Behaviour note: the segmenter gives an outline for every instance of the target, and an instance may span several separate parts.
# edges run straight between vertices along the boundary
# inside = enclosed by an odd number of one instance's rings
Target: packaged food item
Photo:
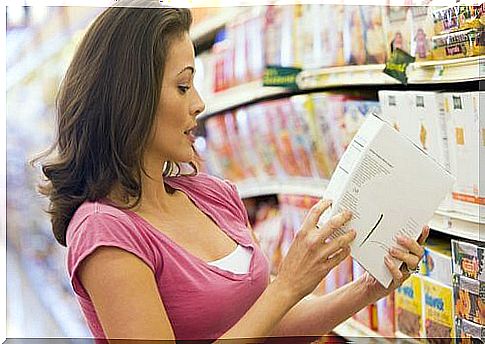
[[[410,51],[412,56],[413,56],[418,60],[426,60],[431,58],[430,54],[431,48],[431,39],[434,34],[433,20],[431,14],[431,8],[426,4],[418,6],[411,6],[412,22],[412,33],[410,39],[411,47]]]
[[[485,282],[472,279],[461,275],[453,274],[453,287],[455,307],[455,314],[459,317],[477,323],[481,325],[485,325]]]
[[[411,44],[410,39],[412,31],[412,15],[409,6],[386,6],[384,10],[384,22],[387,41],[386,48],[387,46],[387,56],[391,56],[394,49],[399,48],[407,53],[411,53]]]
[[[266,7],[264,27],[264,55],[265,65],[281,65],[281,53],[282,29],[282,6],[271,5]]]
[[[377,307],[376,302],[365,307],[358,312],[353,315],[353,318],[362,324],[373,330],[377,330],[378,323],[377,312]],[[352,266],[353,280],[356,280],[364,274],[365,270],[357,261],[352,259]]]
[[[385,64],[387,52],[386,38],[382,21],[383,19],[383,12],[384,8],[381,6],[369,5],[361,6],[361,7],[364,30],[364,38],[366,54],[366,64]]]
[[[324,23],[320,22],[319,13],[320,15],[320,4],[301,4],[301,24],[299,28],[300,32],[299,38],[296,40],[298,43],[298,55],[301,59],[301,64],[304,69],[311,69],[320,67],[322,63],[321,58],[323,51],[321,48],[321,39],[320,35],[324,33],[320,29]]]
[[[335,23],[343,23],[345,19],[345,6],[340,4],[326,4],[321,6],[321,21],[318,22],[321,29],[321,39],[322,59],[322,67],[341,66],[345,65],[344,48],[343,25],[335,25]]]
[[[237,123],[238,133],[238,150],[240,151],[243,160],[245,164],[244,168],[249,171],[246,172],[256,178],[260,178],[265,175],[264,170],[261,163],[257,148],[255,144],[256,143],[253,137],[253,133],[250,129],[247,108],[245,107],[239,107],[235,112],[236,119]]]
[[[471,5],[462,4],[458,4],[451,6],[436,9],[432,11],[432,16],[434,24],[434,30],[436,35],[473,28],[479,28],[483,26],[485,22],[485,7],[483,3]]]
[[[396,325],[396,330],[401,332],[411,337],[416,338],[421,337],[424,333],[424,328],[422,310],[423,307],[422,302],[422,280],[420,275],[412,275],[409,279],[404,282],[401,287],[398,288],[395,293]]]
[[[214,92],[219,92],[232,86],[234,78],[233,71],[234,73],[234,51],[233,42],[231,41],[230,34],[226,29],[222,29],[217,34],[215,38],[215,42],[212,48],[212,53],[213,51],[215,61],[214,88]]]
[[[433,280],[443,284],[444,285],[451,287],[452,283],[452,255],[450,241],[446,239],[429,238],[426,243],[424,256],[422,260],[422,274],[423,274]]]
[[[357,99],[350,99],[345,100],[343,104],[343,113],[342,122],[340,126],[343,147],[346,149],[348,145],[357,132],[361,125],[364,121],[366,116],[371,112],[376,113],[380,113],[380,107],[378,102],[368,101]]]
[[[348,5],[345,8],[345,13],[343,25],[343,44],[344,60],[346,65],[361,65],[366,63],[366,59],[365,40],[364,35],[365,29],[360,6]]]
[[[381,109],[381,117],[386,121],[392,125],[396,130],[400,130],[400,126],[398,120],[398,113],[411,113],[411,103],[407,93],[403,91],[398,91],[382,90],[378,92],[378,96]]]
[[[452,343],[454,336],[454,317],[453,310],[454,306],[453,299],[453,289],[449,286],[444,285],[436,281],[424,276],[423,281],[424,307],[424,314],[425,336],[430,343]]]
[[[395,318],[394,291],[387,296],[377,301],[376,305],[377,311],[377,332],[385,337],[395,337]]]
[[[461,318],[455,318],[456,344],[476,344],[483,343],[483,338],[485,338],[485,326],[479,325]]]
[[[432,37],[432,49],[431,53],[434,60],[448,59],[461,58],[475,56],[479,56],[485,54],[485,37],[483,29],[469,29],[440,35]]]
[[[479,116],[480,103],[484,101],[484,92],[458,92],[454,93],[444,93],[444,102],[447,121],[450,168],[451,173],[455,175],[457,180],[453,188],[453,206],[455,211],[465,213],[473,216],[482,217],[483,211],[485,204],[485,190],[479,187],[479,160],[477,157],[485,153],[485,124],[483,116]]]
[[[479,246],[475,244],[463,241],[453,239],[451,240],[453,263],[453,273],[456,274],[462,275],[469,278],[485,282],[485,247]]]
[[[264,16],[260,15],[255,15],[248,18],[245,22],[245,33],[247,49],[246,50],[246,57],[248,72],[248,77],[249,81],[258,80],[262,78],[265,66],[264,53]]]

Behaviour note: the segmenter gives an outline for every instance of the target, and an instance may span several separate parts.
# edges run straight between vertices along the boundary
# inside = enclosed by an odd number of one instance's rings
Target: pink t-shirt
[[[165,178],[165,182],[174,188],[183,192],[230,237],[239,244],[253,250],[248,274],[236,274],[208,264],[188,252],[135,213],[128,210],[122,210],[103,202],[85,202],[78,208],[69,225],[67,232],[67,266],[72,285],[90,330],[95,338],[106,338],[98,318],[93,305],[76,274],[77,268],[82,260],[100,246],[115,246],[134,254],[146,263],[153,272],[177,340],[217,339],[234,325],[247,311],[262,293],[269,283],[269,271],[268,260],[254,242],[247,228],[247,213],[234,185],[200,172],[197,176],[186,176]]]

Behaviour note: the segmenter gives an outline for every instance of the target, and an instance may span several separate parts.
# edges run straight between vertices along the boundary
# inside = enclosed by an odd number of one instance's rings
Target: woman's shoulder
[[[237,193],[236,187],[231,181],[215,176],[206,173],[200,172],[197,174],[192,176],[192,175],[172,177],[166,179],[170,184],[185,186],[190,186],[192,190],[198,190],[204,193],[216,193],[227,196],[233,196],[235,192]]]

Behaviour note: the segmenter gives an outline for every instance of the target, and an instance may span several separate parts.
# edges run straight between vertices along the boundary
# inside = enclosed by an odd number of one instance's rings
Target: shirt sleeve
[[[83,260],[98,248],[104,246],[116,247],[124,250],[136,256],[140,259],[156,274],[156,257],[150,245],[150,241],[144,236],[143,232],[138,230],[132,221],[128,218],[119,218],[113,215],[104,213],[95,213],[89,215],[84,221],[77,226],[69,229],[70,233],[69,237],[67,257],[67,267],[72,286],[76,294],[83,297],[88,296],[77,275],[77,270]]]
[[[249,219],[247,210],[242,201],[240,196],[236,185],[232,182],[226,179],[224,181],[229,187],[231,191],[230,192],[232,200],[236,207],[237,216],[244,224],[249,225]]]

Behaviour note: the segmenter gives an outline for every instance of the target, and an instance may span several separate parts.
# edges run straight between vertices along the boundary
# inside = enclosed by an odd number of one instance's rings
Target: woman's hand
[[[377,299],[379,299],[387,295],[394,290],[402,285],[404,281],[408,279],[411,274],[410,270],[417,270],[420,262],[424,254],[424,249],[422,246],[428,237],[430,230],[428,226],[424,226],[421,234],[418,240],[416,241],[408,237],[398,237],[397,242],[409,252],[407,252],[397,247],[392,247],[389,252],[389,254],[384,259],[385,264],[393,276],[393,280],[391,284],[388,288],[384,288],[376,279],[366,272],[363,276],[363,280],[372,295],[376,295]],[[391,256],[403,262],[400,269],[391,261]]]
[[[326,200],[322,200],[310,209],[305,219],[300,230],[296,235],[288,252],[280,267],[278,274],[274,282],[278,283],[288,290],[293,298],[298,301],[305,296],[314,290],[320,281],[336,266],[350,254],[350,243],[355,239],[356,233],[352,230],[334,240],[327,241],[330,235],[351,219],[351,212],[345,212],[334,216],[320,228],[317,227],[318,220],[324,211],[330,207],[332,201]]]

